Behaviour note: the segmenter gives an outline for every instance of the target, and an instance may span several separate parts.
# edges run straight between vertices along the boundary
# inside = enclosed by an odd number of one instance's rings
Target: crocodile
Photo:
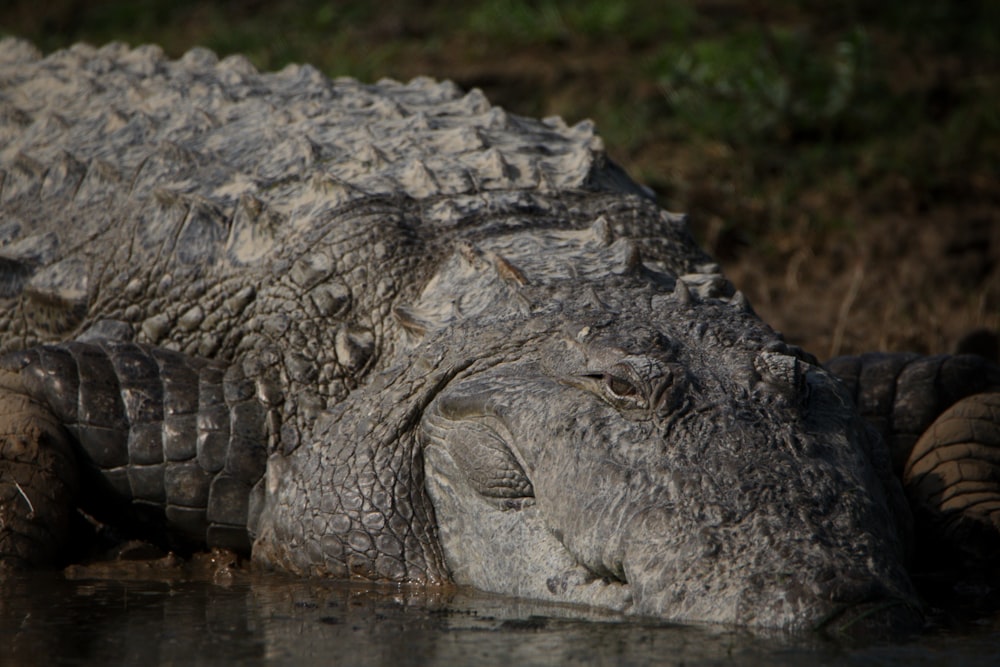
[[[938,533],[989,546],[995,535],[979,527],[1000,494],[987,484],[959,517],[940,502],[945,460],[973,467],[995,465],[998,370],[980,357],[869,356],[835,362],[846,383],[767,325],[692,238],[683,216],[666,211],[608,157],[592,123],[518,117],[449,82],[329,79],[308,64],[260,74],[246,59],[197,48],[172,61],[157,46],[79,45],[43,57],[28,41],[7,38],[0,45],[0,560],[8,568],[63,564],[80,556],[95,524],[179,549],[230,548],[266,570],[422,586],[458,586],[676,620],[787,630],[887,631],[921,624],[920,603],[907,568],[914,536],[907,492]]]

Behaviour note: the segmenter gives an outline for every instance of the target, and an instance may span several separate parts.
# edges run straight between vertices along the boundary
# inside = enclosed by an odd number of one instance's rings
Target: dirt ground
[[[1000,330],[1000,226],[993,211],[966,210],[951,207],[930,214],[894,215],[875,220],[852,232],[830,233],[819,238],[786,236],[774,240],[778,250],[766,256],[748,249],[725,264],[730,278],[748,294],[758,312],[791,340],[815,352],[821,358],[873,350],[937,353],[961,350],[974,351],[996,358],[996,341],[980,332]]]

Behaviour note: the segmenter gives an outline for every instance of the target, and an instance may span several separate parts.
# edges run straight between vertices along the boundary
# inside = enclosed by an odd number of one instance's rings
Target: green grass
[[[633,0],[485,0],[479,3],[471,3],[457,13],[465,16],[459,21],[466,30],[510,44],[527,45],[622,38],[635,42],[681,34],[690,27],[695,14],[685,2],[639,2]]]
[[[668,47],[663,56],[661,84],[665,96],[678,120],[702,133],[723,137],[732,142],[792,142],[802,140],[831,140],[864,129],[876,130],[881,123],[868,102],[884,90],[872,67],[869,41],[864,30],[854,29],[837,37],[828,48],[818,46],[813,35],[803,31],[780,30],[763,27],[740,33],[699,41],[683,47]]]

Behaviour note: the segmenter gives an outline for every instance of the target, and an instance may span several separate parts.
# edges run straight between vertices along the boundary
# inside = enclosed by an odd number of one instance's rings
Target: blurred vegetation
[[[995,204],[1000,187],[1000,3],[989,0],[885,0],[879,4],[852,0],[694,0],[689,2],[642,0],[389,0],[301,1],[87,0],[7,0],[0,8],[0,31],[30,38],[46,52],[79,41],[157,42],[174,57],[196,44],[224,53],[243,52],[261,69],[277,69],[289,61],[310,62],[330,74],[372,79],[428,74],[483,88],[491,100],[522,114],[594,118],[614,158],[660,193],[668,207],[696,212],[704,242],[725,258],[750,244],[765,244],[775,231],[848,227],[892,205],[919,213],[948,201],[980,200]]]

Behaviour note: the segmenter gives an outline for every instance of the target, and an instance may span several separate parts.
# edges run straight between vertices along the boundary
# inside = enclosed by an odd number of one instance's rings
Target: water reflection
[[[507,599],[464,591],[441,595],[267,576],[223,576],[222,583],[181,577],[137,580],[71,579],[60,573],[22,573],[0,582],[0,665],[148,664],[339,665],[376,666],[441,665],[709,665],[713,664],[766,665],[898,664],[902,665],[965,664],[993,665],[1000,650],[1000,628],[977,624],[961,633],[932,634],[904,644],[849,647],[812,637],[765,637],[738,630],[682,626]]]

